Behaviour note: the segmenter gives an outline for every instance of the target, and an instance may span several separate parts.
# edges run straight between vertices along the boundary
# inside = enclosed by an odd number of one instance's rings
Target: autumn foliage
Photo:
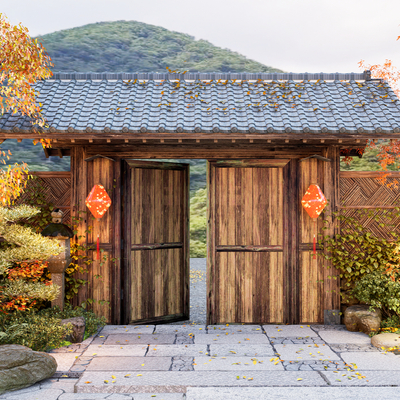
[[[400,70],[394,66],[393,66],[391,61],[387,59],[383,64],[377,64],[373,65],[367,64],[363,59],[359,63],[359,67],[365,70],[370,70],[373,79],[380,79],[386,81],[391,87],[399,99],[400,97]],[[387,170],[388,165],[396,164],[396,163],[400,165],[400,140],[392,139],[393,140],[383,142],[376,144],[374,141],[370,140],[367,147],[372,149],[377,147],[379,151],[377,155],[380,164],[383,170]],[[382,183],[385,183],[385,174],[382,178]],[[396,39],[399,40],[400,36]]]
[[[49,68],[52,64],[51,59],[41,44],[36,39],[34,40],[28,35],[28,29],[19,24],[18,26],[14,26],[9,23],[4,14],[0,13],[0,36],[1,40],[0,53],[0,107],[1,113],[11,111],[15,113],[19,112],[23,115],[30,117],[35,128],[46,126],[45,118],[41,113],[41,103],[36,104],[35,98],[37,94],[32,85],[38,80],[50,77],[52,73]],[[42,145],[49,145],[45,139],[41,139]]]

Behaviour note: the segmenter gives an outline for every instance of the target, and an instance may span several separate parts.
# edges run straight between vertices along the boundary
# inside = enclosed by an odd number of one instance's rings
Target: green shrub
[[[376,271],[370,274],[365,275],[357,282],[353,291],[354,296],[361,302],[368,304],[375,308],[379,308],[382,312],[384,318],[395,317],[400,317],[400,284],[397,280],[393,280],[388,276],[378,271]]]
[[[195,194],[190,200],[190,257],[199,258],[205,258],[207,255],[206,230],[207,228],[207,189],[198,189]]]
[[[20,311],[10,314],[0,314],[0,344],[20,344],[31,348],[37,351],[48,351],[68,344],[64,339],[66,335],[70,333],[72,328],[65,325],[60,325],[61,319],[83,316],[85,318],[86,326],[85,339],[97,332],[98,328],[104,326],[106,322],[104,317],[97,317],[92,311],[87,311],[80,307],[74,309],[70,306],[66,306],[63,312],[57,307],[39,310],[24,311]]]

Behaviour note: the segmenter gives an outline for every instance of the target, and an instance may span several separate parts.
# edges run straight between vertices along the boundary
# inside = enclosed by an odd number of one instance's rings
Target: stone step
[[[271,386],[324,386],[328,384],[319,373],[314,371],[251,371],[246,370],[238,371],[217,371],[212,371],[117,371],[113,373],[108,371],[85,371],[75,386],[75,393],[82,393],[186,393],[188,387],[198,386],[203,387],[248,387]]]
[[[324,399],[347,400],[372,399],[383,399],[398,398],[399,387],[283,387],[256,387],[252,388],[248,387],[237,387],[233,388],[221,387],[211,387],[207,388],[195,387],[189,387],[186,393],[186,400],[244,400],[258,400],[262,399],[277,400],[291,400],[296,399],[319,400]],[[137,396],[133,398],[137,400]],[[157,395],[156,399],[160,398]]]

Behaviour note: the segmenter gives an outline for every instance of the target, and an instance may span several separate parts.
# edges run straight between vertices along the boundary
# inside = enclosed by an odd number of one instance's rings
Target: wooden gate
[[[288,229],[288,221],[289,203],[287,197],[288,179],[286,166],[290,160],[269,159],[269,160],[216,161],[208,163],[209,206],[208,213],[208,255],[207,270],[208,324],[227,323],[251,323],[286,322],[289,317],[288,309],[291,296],[287,296],[288,289],[291,284],[291,279],[288,273],[288,231],[284,236],[283,231]]]
[[[141,161],[127,161],[125,168],[124,230],[126,247],[124,251],[124,275],[123,279],[124,291],[124,320],[128,323],[141,323],[170,322],[188,319],[189,315],[189,164],[183,164]]]

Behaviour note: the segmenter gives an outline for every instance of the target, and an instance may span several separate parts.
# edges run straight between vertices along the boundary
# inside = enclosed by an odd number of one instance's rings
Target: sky
[[[369,64],[380,64],[389,58],[400,69],[400,40],[396,40],[400,33],[400,0],[209,0],[25,0],[0,0],[0,12],[6,15],[12,24],[21,23],[28,28],[31,37],[102,21],[132,20],[160,26],[170,30],[189,34],[197,39],[204,39],[217,46],[235,51],[264,64],[290,72],[361,72],[357,64],[362,58]]]

